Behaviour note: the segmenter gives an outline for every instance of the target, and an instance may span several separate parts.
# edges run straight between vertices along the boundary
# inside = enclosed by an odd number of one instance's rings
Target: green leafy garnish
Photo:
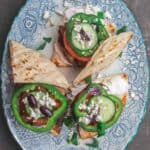
[[[86,83],[91,84],[92,83],[92,79],[90,75],[89,77],[85,78]]]
[[[97,139],[95,138],[91,139],[93,140],[92,143],[87,143],[86,145],[93,148],[98,148],[99,147],[99,143]]]
[[[108,30],[106,30],[104,25],[100,24],[97,28],[97,32],[99,41],[101,42],[105,40],[109,37],[109,35],[107,31]]]
[[[100,19],[104,19],[105,18],[104,13],[105,12],[101,12],[101,11],[97,13],[97,15]]]
[[[43,40],[48,43],[50,43],[52,39],[51,37],[44,37]]]
[[[67,139],[67,141],[69,144],[78,145],[78,135],[75,131],[72,136]]]
[[[103,123],[98,123],[97,127],[98,129],[98,136],[102,136],[105,135],[105,124]]]
[[[118,29],[116,33],[117,35],[121,33],[126,32],[127,28],[127,26],[125,26],[121,27],[120,29]]]
[[[64,119],[64,124],[68,127],[70,128],[73,127],[74,123],[74,121],[71,116],[68,117]]]
[[[35,50],[43,50],[45,48],[46,44],[51,42],[52,38],[48,37],[43,37],[44,42]]]
[[[42,43],[36,50],[43,50],[45,48],[46,44],[46,42]]]
[[[123,52],[122,51],[119,55],[119,57],[122,57]]]

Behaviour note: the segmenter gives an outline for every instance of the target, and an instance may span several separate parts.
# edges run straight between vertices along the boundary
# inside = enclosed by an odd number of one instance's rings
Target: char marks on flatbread
[[[123,33],[120,33],[122,34],[112,36],[102,43],[98,49],[96,51],[89,62],[88,62],[86,66],[79,74],[74,81],[74,84],[78,84],[79,82],[83,80],[87,77],[107,67],[116,60],[116,59],[122,51],[126,46],[128,42],[132,37],[133,36],[132,32],[127,32]]]
[[[38,83],[36,82],[43,83],[51,84],[64,88],[68,88],[69,86],[69,85],[66,79],[62,73],[57,70],[57,68],[48,58],[36,51],[25,47],[17,42],[13,41],[11,41],[9,42],[10,50],[11,62],[13,77],[14,83]]]

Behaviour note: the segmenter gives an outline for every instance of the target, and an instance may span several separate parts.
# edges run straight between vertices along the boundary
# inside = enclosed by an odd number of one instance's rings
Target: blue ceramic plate
[[[124,52],[121,61],[122,63],[121,68],[122,72],[128,73],[129,77],[129,97],[128,102],[124,109],[123,113],[120,118],[116,125],[109,129],[104,137],[99,138],[100,148],[104,150],[120,150],[124,149],[137,133],[139,125],[142,120],[146,110],[145,110],[148,97],[148,91],[149,75],[147,58],[146,49],[142,35],[138,25],[133,15],[125,3],[121,0],[57,0],[28,0],[25,5],[21,10],[19,14],[15,19],[8,36],[5,49],[4,51],[2,69],[2,89],[3,105],[5,113],[6,118],[11,131],[17,141],[23,149],[28,150],[59,150],[88,149],[88,147],[82,146],[75,146],[67,144],[66,139],[69,132],[64,126],[60,136],[56,137],[53,136],[49,133],[39,134],[31,132],[21,127],[15,120],[11,111],[10,104],[13,86],[10,80],[10,69],[8,66],[9,61],[8,56],[7,42],[11,39],[15,40],[23,44],[28,47],[35,48],[37,44],[41,41],[43,36],[51,36],[52,32],[55,34],[56,30],[51,30],[47,27],[46,23],[43,19],[43,15],[45,11],[49,11],[51,16],[55,15],[55,11],[63,9],[63,3],[67,4],[67,6],[79,6],[88,4],[100,7],[103,10],[108,10],[112,16],[112,20],[120,27],[124,25],[128,25],[128,30],[133,32],[134,36],[128,46],[127,51]],[[53,52],[52,51],[52,45],[50,45],[46,48],[49,49],[49,53]],[[43,53],[47,52],[44,49]]]

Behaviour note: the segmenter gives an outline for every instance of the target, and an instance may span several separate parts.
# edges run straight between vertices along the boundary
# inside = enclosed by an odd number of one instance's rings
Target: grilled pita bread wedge
[[[10,41],[9,44],[10,48],[11,64],[13,76],[13,79],[14,83],[39,83],[43,82],[42,83],[52,84],[62,88],[67,89],[69,86],[68,82],[64,76],[60,71],[58,71],[56,66],[47,58],[43,55],[34,50],[27,48],[20,44],[14,41]]]
[[[120,74],[114,75],[104,78],[103,78],[98,81],[97,79],[96,83],[100,83],[106,88],[107,88],[109,93],[112,94],[116,95],[117,96],[121,99],[123,105],[124,107],[127,101],[128,93],[128,75],[124,73]],[[78,129],[80,137],[83,139],[86,139],[91,138],[97,135],[97,132],[89,132],[85,130],[80,127]]]
[[[86,66],[79,74],[74,81],[74,84],[77,84],[83,80],[87,77],[94,74],[95,73],[107,67],[116,60],[116,59],[122,51],[126,46],[129,41],[132,37],[133,36],[132,32],[126,32],[124,33],[120,33],[122,34],[112,36],[103,42],[100,46],[96,51],[94,54],[91,59]]]

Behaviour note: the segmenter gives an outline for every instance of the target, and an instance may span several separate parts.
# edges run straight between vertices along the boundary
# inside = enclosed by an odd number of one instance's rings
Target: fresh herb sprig
[[[64,118],[64,124],[68,127],[70,128],[74,126],[74,121],[72,117],[70,116],[66,117],[68,118]]]
[[[125,26],[121,27],[121,28],[117,30],[116,34],[118,35],[119,34],[127,31],[127,26]]]
[[[51,37],[43,37],[43,43],[40,45],[39,46],[36,50],[42,50],[46,47],[47,43],[50,43],[52,39]]]
[[[69,144],[78,145],[78,134],[75,132],[74,132],[71,137],[68,138],[67,141]]]
[[[100,19],[104,19],[105,17],[104,12],[101,11],[97,13],[97,15]]]

